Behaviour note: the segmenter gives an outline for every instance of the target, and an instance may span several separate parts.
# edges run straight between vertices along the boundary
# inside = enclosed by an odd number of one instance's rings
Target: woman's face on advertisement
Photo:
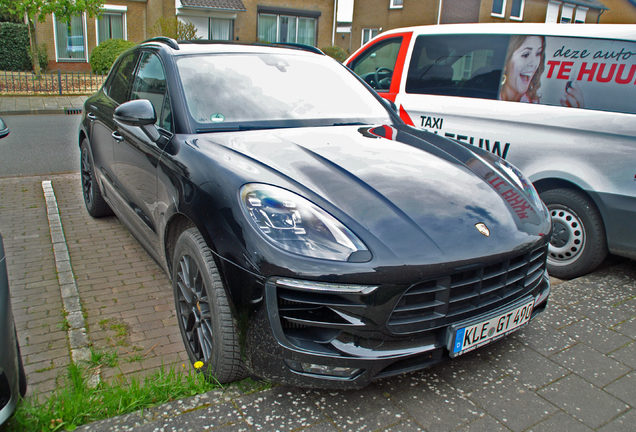
[[[513,89],[520,94],[526,93],[533,77],[541,62],[542,46],[542,41],[540,37],[534,36],[527,36],[522,44],[512,55],[507,72],[507,79]]]

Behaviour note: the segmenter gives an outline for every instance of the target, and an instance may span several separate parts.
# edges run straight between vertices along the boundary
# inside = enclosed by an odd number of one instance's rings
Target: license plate
[[[451,357],[456,357],[507,335],[528,323],[531,317],[534,303],[534,299],[530,298],[503,312],[492,315],[488,318],[482,318],[477,321],[473,320],[468,324],[459,324],[451,327],[451,334],[454,336],[450,339],[448,348]]]

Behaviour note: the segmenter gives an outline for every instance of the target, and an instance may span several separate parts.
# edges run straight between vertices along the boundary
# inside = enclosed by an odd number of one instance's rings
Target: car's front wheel
[[[84,139],[81,145],[81,156],[80,154],[82,191],[85,205],[89,214],[96,218],[113,214],[112,211],[104,199],[98,186],[92,156],[90,152],[88,140]]]
[[[604,226],[600,213],[594,203],[582,193],[572,189],[553,189],[541,193],[541,197],[548,208],[552,218],[553,232],[548,251],[547,265],[549,274],[557,278],[570,279],[583,275],[595,269],[604,259],[608,253],[606,237]]]
[[[175,246],[172,276],[177,318],[187,353],[194,366],[198,362],[202,363],[201,369],[209,378],[213,378],[222,383],[229,383],[243,378],[246,374],[244,365],[241,359],[238,331],[230,309],[225,291],[211,252],[197,228],[192,228],[182,233]]]

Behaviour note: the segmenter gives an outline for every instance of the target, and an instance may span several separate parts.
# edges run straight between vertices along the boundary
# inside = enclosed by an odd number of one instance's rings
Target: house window
[[[491,16],[502,18],[506,15],[505,14],[506,0],[494,0],[492,9]]]
[[[259,13],[258,26],[258,37],[261,42],[282,43],[298,43],[315,46],[316,42],[316,19],[312,18],[293,15]]]
[[[86,49],[84,15],[72,17],[68,23],[54,18],[54,31],[57,61],[86,61]]]
[[[587,12],[589,9],[584,7],[578,6],[577,6],[575,14],[575,23],[579,24],[581,23],[585,23],[586,19]]]
[[[563,23],[571,23],[572,21],[574,9],[574,5],[568,4],[564,4],[562,5],[561,14],[561,18],[560,22]]]
[[[209,34],[208,39],[213,40],[217,40],[228,41],[233,40],[233,28],[234,20],[230,19],[209,18]]]
[[[102,14],[101,18],[96,20],[97,34],[97,42],[98,46],[102,42],[109,39],[127,39],[126,28],[126,12],[107,11]]]
[[[364,45],[365,44],[378,35],[379,31],[378,29],[363,29],[362,34],[362,45]]]
[[[403,0],[390,0],[390,8],[393,9],[401,9],[403,6]]]
[[[512,5],[512,7],[510,17],[511,20],[515,20],[522,21],[523,19],[523,14],[525,2],[525,0],[513,0]]]

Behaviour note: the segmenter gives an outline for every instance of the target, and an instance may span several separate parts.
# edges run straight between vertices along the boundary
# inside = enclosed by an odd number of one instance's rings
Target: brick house
[[[363,0],[354,0],[352,22],[337,22],[336,44],[353,52],[380,32],[396,28],[420,25],[430,25],[451,23],[508,22],[585,23],[600,23],[631,24],[636,23],[636,0],[587,0]]]
[[[170,18],[176,16],[183,22],[194,24],[201,39],[231,40],[249,43],[258,41],[279,42],[296,42],[321,47],[333,44],[336,0],[179,0],[105,0],[101,18],[91,18],[85,15],[74,17],[70,23],[61,22],[49,15],[44,23],[36,23],[37,44],[46,43],[50,69],[90,71],[90,53],[100,42],[112,38],[118,38],[140,42],[150,37],[149,30],[159,17]]]

